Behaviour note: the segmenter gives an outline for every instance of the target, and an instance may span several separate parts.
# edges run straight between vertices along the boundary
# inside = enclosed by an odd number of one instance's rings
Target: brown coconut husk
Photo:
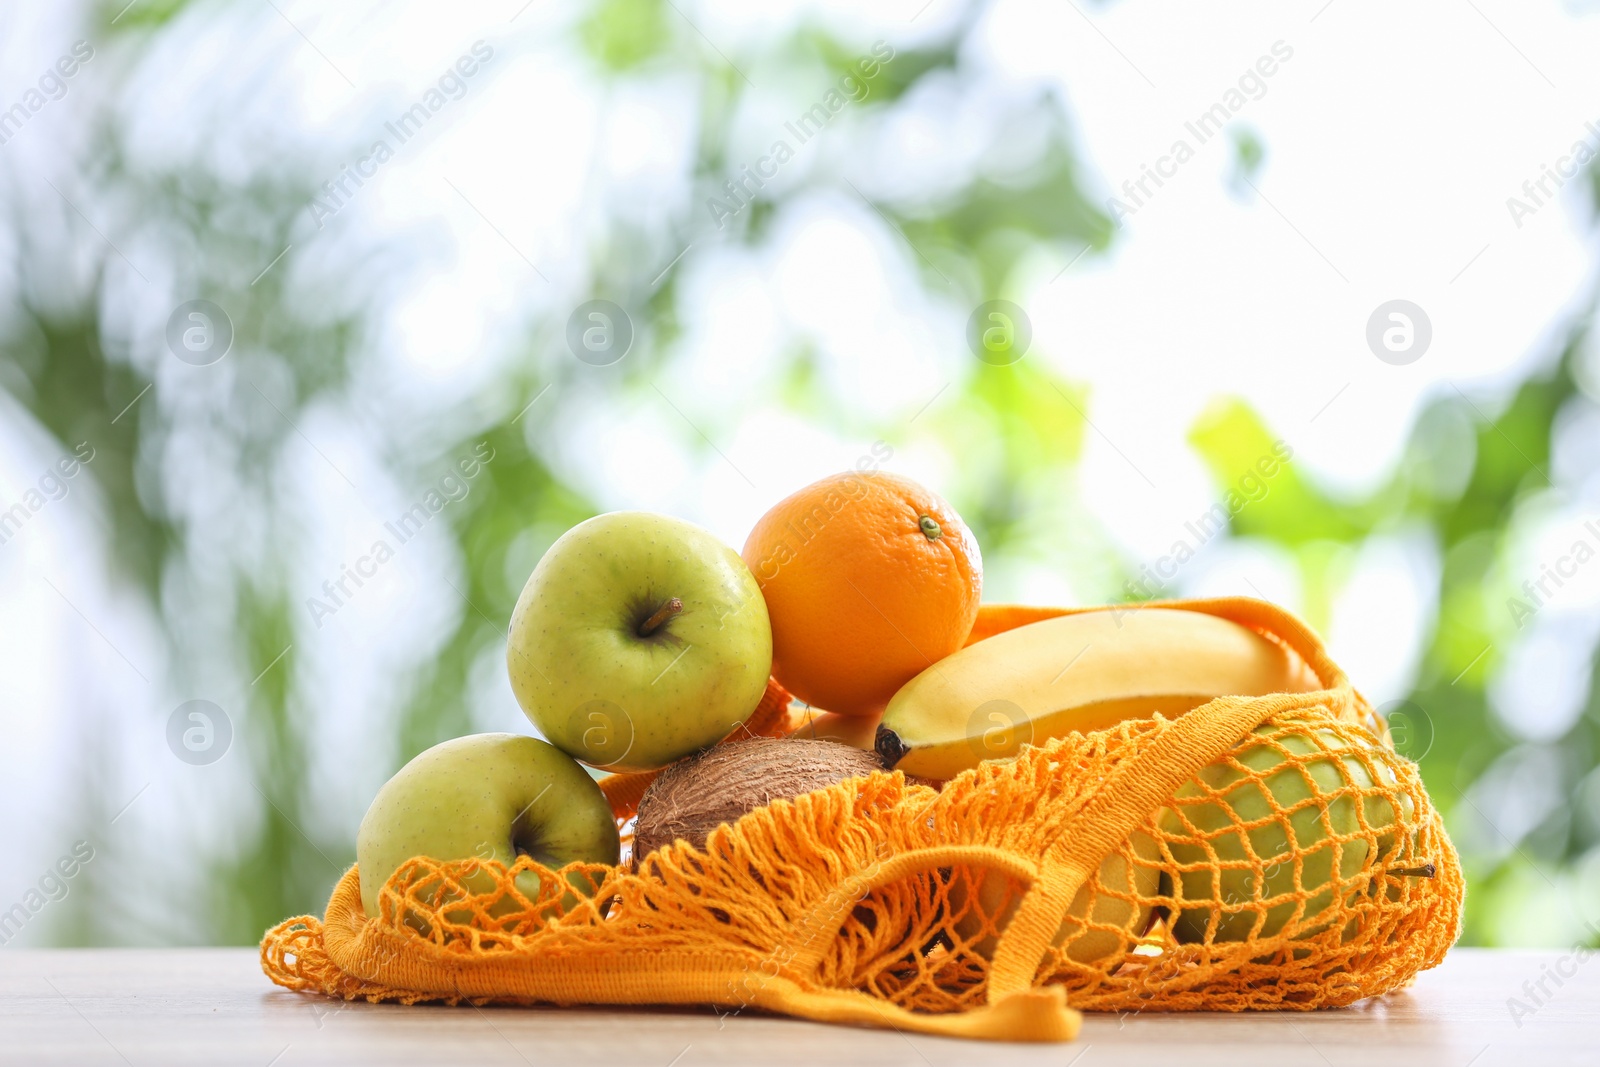
[[[669,766],[649,785],[638,805],[633,848],[634,864],[657,849],[680,839],[702,849],[711,831],[777,799],[789,799],[850,779],[885,769],[876,754],[835,742],[792,738],[755,738],[721,744]]]

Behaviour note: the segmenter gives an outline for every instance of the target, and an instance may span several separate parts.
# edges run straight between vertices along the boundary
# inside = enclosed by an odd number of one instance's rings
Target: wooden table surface
[[[1573,952],[1458,950],[1408,991],[1333,1012],[1089,1016],[1077,1043],[1052,1045],[978,1043],[746,1015],[721,1018],[709,1010],[526,1009],[348,1004],[277,989],[262,975],[253,949],[0,951],[0,1064],[182,1065],[417,1064],[692,1067],[696,1064],[957,1067],[1021,1064],[1062,1065],[1158,1064],[1173,1067],[1310,1064],[1316,1067],[1555,1065],[1600,1063],[1600,951],[1581,959]],[[1523,987],[1544,978],[1547,997],[1532,987],[1537,1004]],[[1510,997],[1526,1005],[1530,1013],[1514,1018]],[[1548,974],[1569,971],[1559,987]]]

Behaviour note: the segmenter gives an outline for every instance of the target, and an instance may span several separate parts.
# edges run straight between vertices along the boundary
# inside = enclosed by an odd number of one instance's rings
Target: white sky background
[[[1386,478],[1424,398],[1457,387],[1486,409],[1540,357],[1591,283],[1597,252],[1575,183],[1517,229],[1504,204],[1600,120],[1600,15],[1559,3],[1189,3],[1131,0],[1104,8],[1017,0],[996,4],[969,43],[961,76],[896,130],[901,160],[863,151],[883,182],[984,168],[994,101],[1044,89],[1064,97],[1082,167],[1103,198],[1154,160],[1280,39],[1294,51],[1235,121],[1266,145],[1254,192],[1231,189],[1232,141],[1213,138],[1125,225],[1106,256],[1041,255],[1014,284],[1035,325],[1034,354],[1090,386],[1091,432],[1079,477],[1094,513],[1137,559],[1155,557],[1217,494],[1185,436],[1211,397],[1241,394],[1295,450],[1295,462],[1323,483],[1357,492]],[[535,317],[558,316],[585,298],[584,253],[609,209],[648,215],[685,202],[698,89],[686,80],[606,86],[572,50],[565,12],[514,2],[491,6],[332,11],[301,3],[270,7],[190,11],[164,56],[145,56],[125,111],[152,166],[200,156],[243,175],[261,163],[265,143],[325,143],[330,172],[482,37],[496,56],[346,210],[279,267],[309,288],[349,270],[369,243],[408,237],[416,258],[383,294],[380,350],[362,357],[363,404],[421,413],[502,373]],[[762,247],[694,246],[679,266],[685,352],[660,386],[733,460],[684,448],[679,416],[652,395],[605,408],[549,410],[562,441],[549,458],[606,507],[663,509],[703,523],[737,547],[764,508],[804,482],[850,465],[870,444],[778,411],[771,366],[796,336],[813,340],[847,415],[909,418],[970,362],[960,335],[968,310],[916,289],[917,257],[859,201],[821,193],[797,203]],[[0,749],[4,801],[54,810],[76,729],[121,721],[127,762],[109,773],[128,790],[156,781],[130,818],[153,841],[200,789],[170,776],[159,725],[182,698],[160,684],[159,643],[105,582],[94,498],[83,480],[0,550],[0,704],[9,742]],[[424,542],[319,635],[305,667],[326,681],[331,755],[317,776],[332,819],[353,829],[388,759],[381,748],[347,766],[385,723],[386,669],[438,629],[418,617],[459,609],[439,589],[452,560]],[[1397,529],[1360,550],[1330,626],[1334,651],[1376,703],[1406,693],[1439,569],[1431,544]],[[1496,707],[1528,738],[1549,737],[1561,714],[1534,698],[1541,676],[1576,669],[1595,634],[1571,622],[1600,605],[1600,568],[1567,590],[1495,685]],[[311,589],[369,541],[374,524],[310,452],[293,458],[312,534]],[[0,15],[0,101],[9,104],[78,36],[68,10],[37,9]],[[1181,578],[1186,591],[1247,593],[1246,580],[1295,608],[1301,596],[1291,565],[1271,550],[1236,542],[1212,547]],[[908,0],[874,16],[857,4],[826,4],[824,18],[864,51],[878,37],[906,50],[951,17],[949,5]],[[736,63],[812,7],[768,12],[729,2],[678,5]],[[16,899],[58,853],[67,828],[43,820],[0,824],[0,909]],[[1397,296],[1423,306],[1435,331],[1429,352],[1409,367],[1380,363],[1363,340],[1371,310]],[[308,418],[305,432],[395,512],[415,490],[386,484],[358,424],[331,410]],[[77,87],[0,151],[24,178],[59,173]],[[0,505],[17,500],[55,455],[7,403],[0,418]],[[1559,499],[1521,534],[1531,575],[1597,510],[1592,477],[1578,499]],[[826,85],[753,92],[745,127],[752,157]],[[943,487],[963,448],[923,442],[899,451],[891,467]],[[990,599],[1055,599],[1071,593],[1056,577],[1003,570]],[[503,678],[484,670],[481,727],[525,730]],[[154,342],[167,303],[114,312],[149,327],[137,360],[165,360]],[[788,165],[785,181],[822,165],[849,168],[819,143]],[[1594,457],[1594,421],[1570,433],[1572,454]],[[83,616],[157,681],[144,687]],[[226,824],[221,812],[193,814],[196,841]],[[105,710],[131,698],[141,707],[125,717]],[[615,193],[597,200],[597,174]]]

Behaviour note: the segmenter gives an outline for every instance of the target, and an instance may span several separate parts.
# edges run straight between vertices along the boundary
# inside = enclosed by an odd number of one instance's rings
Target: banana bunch
[[[901,688],[886,706],[874,745],[888,767],[933,779],[946,780],[983,761],[1013,756],[1024,744],[1038,744],[1068,733],[1104,729],[1131,718],[1180,715],[1219,696],[1301,692],[1322,687],[1297,654],[1253,630],[1221,617],[1187,610],[1142,608],[1086,612],[1030,623],[977,642],[933,664]]]

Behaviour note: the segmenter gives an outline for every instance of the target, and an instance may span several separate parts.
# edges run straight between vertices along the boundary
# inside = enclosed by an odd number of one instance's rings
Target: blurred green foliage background
[[[426,746],[476,728],[470,700],[496,662],[520,580],[545,544],[600,506],[591,490],[560,475],[564,425],[537,405],[546,389],[569,405],[601,407],[654,396],[655,384],[682,354],[682,263],[659,273],[674,251],[703,237],[703,203],[739,165],[729,142],[748,85],[686,22],[657,0],[600,0],[570,27],[561,44],[613,86],[685,79],[701,92],[690,198],[663,203],[654,228],[614,212],[585,249],[590,293],[630,308],[638,335],[626,360],[600,374],[565,353],[563,315],[533,315],[511,358],[462,395],[393,403],[370,390],[373,304],[360,274],[338,268],[340,300],[311,301],[289,281],[303,250],[306,208],[324,177],[363,149],[358,139],[283,152],[270,168],[166,163],[130,141],[138,124],[117,120],[119,89],[142,75],[132,56],[194,39],[195,9],[179,2],[93,9],[101,85],[81,107],[72,187],[9,181],[7,222],[15,264],[4,280],[0,390],[61,451],[89,440],[97,456],[86,469],[104,514],[104,580],[124,609],[149,620],[147,644],[172,692],[225,692],[237,737],[204,839],[169,844],[197,873],[110,842],[49,919],[45,940],[66,945],[188,941],[247,945],[283,916],[320,909],[332,880],[353,857],[349,796],[320,789],[311,771],[331,717],[326,676],[303,659],[316,630],[304,610],[308,529],[303,480],[288,464],[331,421],[358,426],[391,483],[415,493],[482,441],[496,454],[461,504],[446,509],[448,549],[436,571],[446,607],[413,656],[381,682],[393,708],[384,742],[363,753],[380,777]],[[1566,415],[1595,403],[1581,363],[1592,305],[1561,326],[1547,360],[1526,380],[1495,394],[1442,390],[1428,400],[1389,479],[1368,493],[1343,496],[1289,463],[1264,497],[1235,515],[1228,536],[1287,552],[1302,579],[1309,622],[1324,628],[1355,551],[1376,534],[1420,528],[1437,546],[1443,569],[1414,691],[1389,708],[1462,848],[1472,884],[1465,943],[1502,944],[1549,936],[1550,923],[1531,933],[1525,913],[1553,900],[1572,913],[1554,923],[1560,939],[1586,938],[1578,902],[1600,884],[1600,685],[1590,684],[1583,712],[1563,736],[1534,742],[1509,733],[1491,712],[1486,686],[1518,630],[1505,606],[1526,578],[1507,563],[1515,529],[1553,484],[1552,435]],[[1091,514],[1075,478],[1097,397],[1043,358],[962,367],[925,414],[876,420],[838,403],[813,351],[798,343],[782,358],[780,404],[795,416],[852,439],[961,441],[961,463],[943,489],[975,530],[1000,589],[1012,560],[1058,569],[1086,598],[1125,599],[1141,565]],[[756,245],[791,205],[823,189],[864,200],[915,251],[916,283],[961,309],[1012,297],[1020,263],[1044,249],[1064,260],[1104,255],[1120,236],[1089,190],[1058,98],[1011,98],[1005,118],[1036,131],[1047,147],[1004,183],[977,177],[915,205],[837,185],[824,167],[766,191],[718,239]],[[178,292],[226,307],[237,330],[231,354],[203,381],[136,346],[107,312],[141,299],[130,266]],[[1220,396],[1190,434],[1221,496],[1281,434],[1240,399]],[[113,774],[120,735],[85,728],[63,773],[75,777],[65,824],[105,828],[140,782]],[[919,85],[955,75],[976,8],[940,41],[900,51],[875,80],[864,109],[891,113]],[[762,48],[750,62],[820,86],[846,75],[861,48],[805,23]],[[737,415],[696,401],[671,446],[705,456]],[[1516,807],[1522,766],[1537,767],[1559,803]],[[1264,149],[1249,135],[1237,141],[1240,172],[1253,173]],[[116,708],[151,736],[165,723],[165,704],[142,716]],[[344,477],[338,478],[378,516],[394,509],[365,498],[366,476]],[[365,262],[379,275],[406,262],[379,246]]]

